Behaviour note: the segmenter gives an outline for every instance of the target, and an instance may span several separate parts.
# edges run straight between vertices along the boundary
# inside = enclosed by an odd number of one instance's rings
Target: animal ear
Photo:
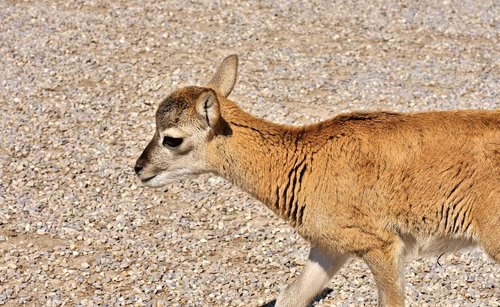
[[[219,103],[216,93],[212,90],[208,90],[201,94],[196,103],[196,110],[197,112],[210,128],[214,128],[218,121],[220,116],[220,112]]]
[[[210,81],[207,86],[222,94],[224,97],[228,97],[234,86],[236,81],[238,64],[238,56],[233,54],[225,58],[219,67],[217,71]]]

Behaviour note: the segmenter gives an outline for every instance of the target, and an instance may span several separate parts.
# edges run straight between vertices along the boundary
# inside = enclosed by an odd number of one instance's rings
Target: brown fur
[[[415,252],[443,252],[478,243],[496,262],[500,260],[500,111],[459,111],[412,113],[369,112],[344,114],[311,126],[293,127],[271,123],[251,116],[226,98],[235,82],[236,67],[223,63],[217,74],[226,78],[209,84],[210,88],[188,87],[177,91],[161,104],[156,117],[158,129],[155,137],[138,161],[142,168],[138,173],[140,178],[149,178],[159,172],[168,173],[171,167],[180,163],[193,174],[212,172],[228,179],[257,198],[282,218],[288,221],[312,246],[310,272],[325,272],[325,281],[335,273],[349,254],[359,256],[367,262],[377,282],[381,304],[398,307],[404,304],[401,268],[404,255]],[[169,155],[168,159],[162,160],[165,150],[157,148],[163,130],[173,126],[189,133],[185,142],[194,139],[189,151]],[[282,294],[276,305],[303,305],[321,288],[319,283],[314,290],[306,290],[312,279],[304,276]],[[214,102],[213,106],[201,108],[200,96],[204,93]],[[208,115],[212,107],[216,115],[218,120],[210,122]],[[191,167],[189,161],[203,160],[199,166]],[[219,86],[225,90],[219,90],[217,82],[227,82]],[[169,182],[162,179],[158,183]]]

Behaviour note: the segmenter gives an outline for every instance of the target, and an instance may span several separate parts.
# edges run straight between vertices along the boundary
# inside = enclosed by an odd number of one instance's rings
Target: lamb
[[[145,186],[159,187],[179,179],[206,173],[222,176],[252,195],[293,226],[311,245],[308,262],[299,278],[279,294],[276,306],[306,306],[351,256],[359,257],[367,263],[375,279],[379,293],[379,304],[383,306],[404,306],[404,283],[401,271],[405,257],[415,254],[444,253],[479,244],[498,264],[500,256],[500,111],[471,110],[416,113],[360,112],[340,115],[312,125],[296,127],[272,123],[255,117],[241,110],[236,103],[228,99],[236,81],[238,61],[237,55],[231,55],[224,60],[207,86],[189,86],[176,90],[161,103],[156,114],[156,132],[136,163],[135,172]]]

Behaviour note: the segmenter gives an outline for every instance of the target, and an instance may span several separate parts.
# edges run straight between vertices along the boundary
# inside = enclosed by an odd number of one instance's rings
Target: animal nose
[[[134,167],[135,173],[138,174],[139,174],[139,172],[143,169],[143,165],[140,163],[136,163],[136,165]]]

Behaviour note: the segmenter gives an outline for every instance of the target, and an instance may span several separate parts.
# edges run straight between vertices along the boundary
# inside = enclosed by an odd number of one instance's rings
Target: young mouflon
[[[413,254],[443,253],[478,244],[496,263],[500,262],[500,111],[473,110],[414,113],[371,112],[342,114],[325,121],[306,126],[289,126],[268,122],[248,114],[227,98],[236,82],[238,57],[233,54],[224,60],[210,82],[204,86],[189,86],[176,90],[161,103],[156,113],[156,132],[135,165],[135,172],[145,186],[160,187],[174,180],[204,173],[220,175],[258,199],[279,216],[288,221],[311,245],[309,259],[300,277],[278,295],[276,306],[306,306],[324,287],[351,255],[365,260],[373,275],[379,292],[379,304],[385,306],[404,306],[404,292],[402,270],[405,256]]]

